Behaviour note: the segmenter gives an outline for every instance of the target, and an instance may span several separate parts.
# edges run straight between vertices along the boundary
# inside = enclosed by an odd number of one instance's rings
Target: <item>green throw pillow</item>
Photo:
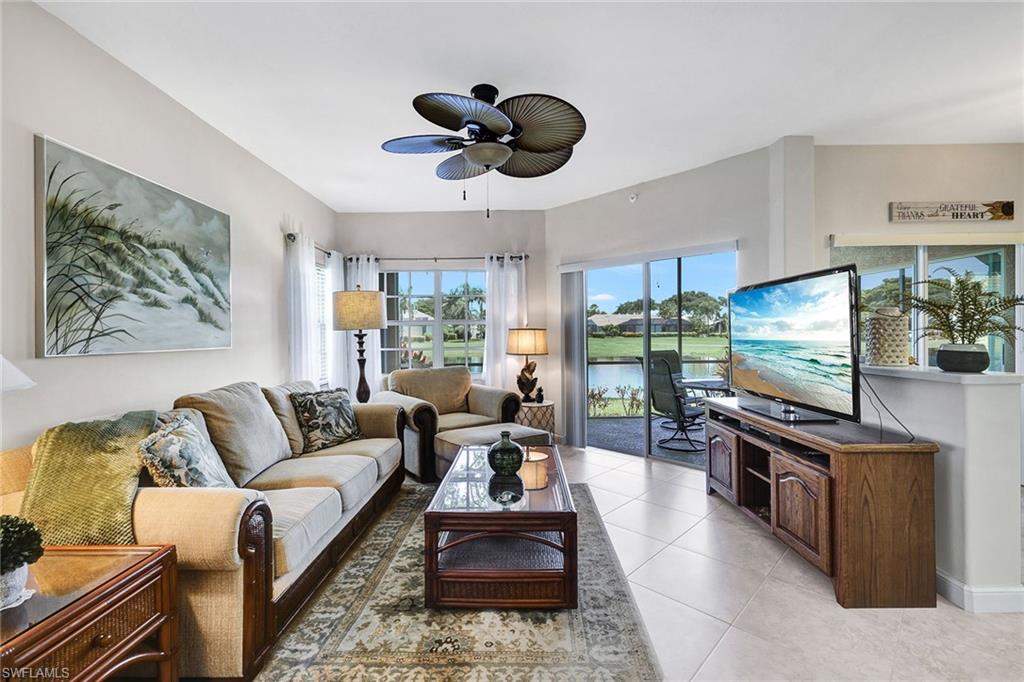
[[[162,487],[236,487],[214,447],[185,415],[178,415],[164,426],[141,441],[138,447],[139,457],[156,483]]]
[[[308,453],[362,438],[346,388],[314,392],[300,393],[291,393],[289,397],[295,409],[297,418],[303,435],[304,447],[303,452]]]

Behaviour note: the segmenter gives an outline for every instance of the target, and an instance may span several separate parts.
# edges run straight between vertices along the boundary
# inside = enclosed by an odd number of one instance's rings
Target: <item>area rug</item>
[[[426,609],[423,605],[423,513],[435,488],[408,482],[391,506],[367,532],[281,638],[258,679],[266,681],[341,680],[660,680],[656,659],[626,581],[586,485],[570,486],[578,514],[579,550],[579,608],[574,610],[506,610]]]

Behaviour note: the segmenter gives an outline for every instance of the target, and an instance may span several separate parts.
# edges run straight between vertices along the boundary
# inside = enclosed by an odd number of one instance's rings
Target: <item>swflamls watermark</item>
[[[36,680],[59,679],[66,679],[71,678],[70,669],[66,667],[22,667],[18,668],[8,667],[0,668],[0,679],[7,680]]]

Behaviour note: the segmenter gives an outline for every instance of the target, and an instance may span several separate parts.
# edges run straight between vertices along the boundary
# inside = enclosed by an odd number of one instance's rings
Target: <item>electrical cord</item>
[[[884,432],[883,421],[881,412],[872,397],[871,393],[865,392],[864,394],[868,399],[869,402],[876,412],[878,417],[879,427],[879,442],[883,442]]]
[[[860,373],[860,379],[866,385],[882,407],[897,424],[908,434],[909,438],[908,442],[914,442],[916,437],[894,413],[889,409],[868,380],[865,374]],[[880,432],[880,443],[882,438],[881,414],[879,412]],[[869,401],[875,408],[877,412],[879,410],[869,394]]]

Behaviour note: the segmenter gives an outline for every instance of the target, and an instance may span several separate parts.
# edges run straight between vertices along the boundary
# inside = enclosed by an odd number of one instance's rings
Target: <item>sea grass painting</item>
[[[41,218],[44,245],[42,355],[57,356],[221,348],[231,345],[230,270],[230,219],[226,214],[128,172],[46,138],[37,138],[44,203]]]

